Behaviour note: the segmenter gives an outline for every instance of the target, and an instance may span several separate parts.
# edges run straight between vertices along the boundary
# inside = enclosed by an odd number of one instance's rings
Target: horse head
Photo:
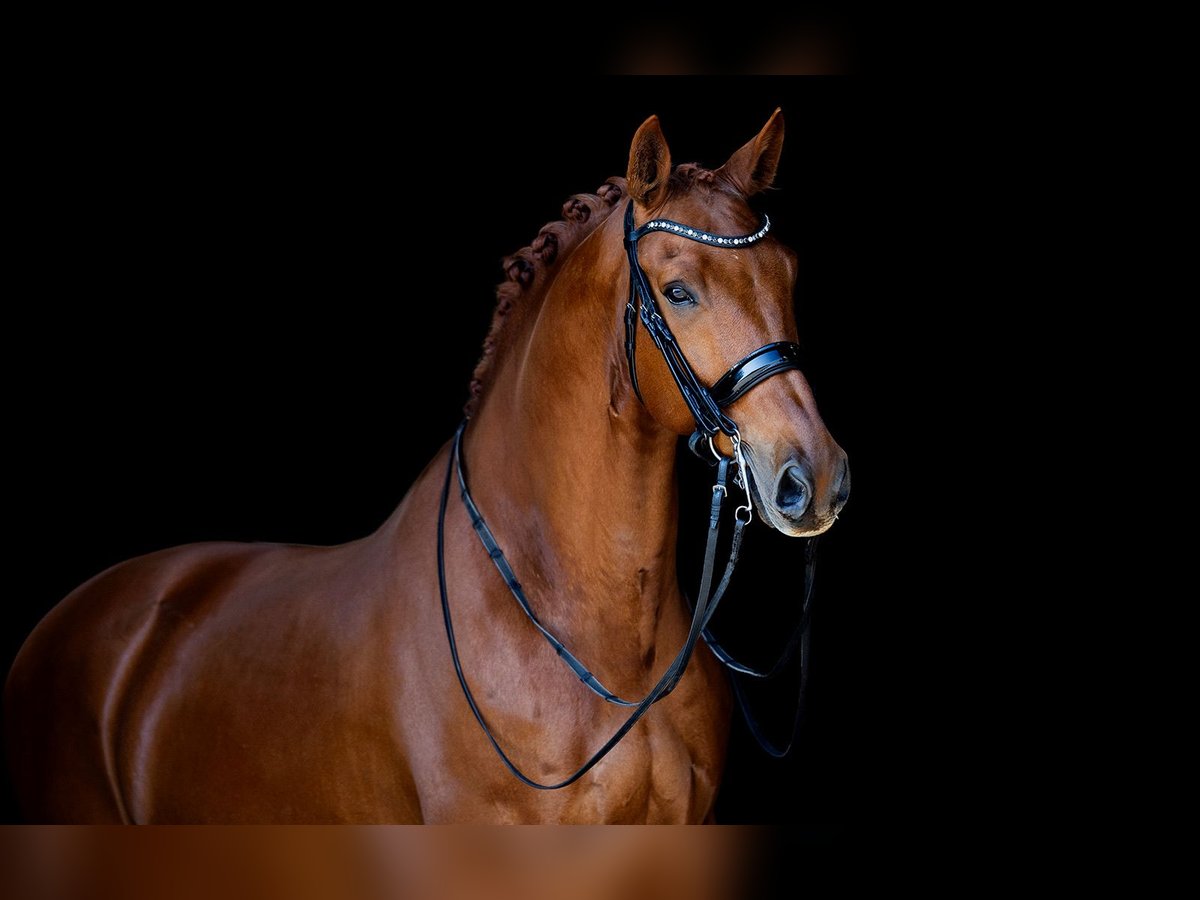
[[[797,342],[798,332],[793,301],[798,266],[795,253],[766,232],[749,201],[772,185],[783,145],[784,121],[778,109],[758,134],[715,171],[688,164],[672,168],[670,152],[656,116],[646,120],[633,137],[626,180],[636,228],[667,222],[664,235],[638,241],[636,257],[659,311],[700,382],[712,389],[735,363],[777,342]],[[772,527],[790,536],[816,536],[830,527],[846,502],[851,484],[847,456],[822,422],[811,388],[801,371],[790,364],[721,406],[737,430],[750,476],[750,489],[759,512]],[[647,409],[662,427],[681,435],[690,435],[698,423],[665,359],[650,341],[642,340],[633,349],[637,387]],[[714,437],[714,448],[729,454],[732,437],[722,432]],[[687,234],[707,232],[700,240],[671,233],[674,223],[687,223]],[[720,235],[751,235],[732,242]]]

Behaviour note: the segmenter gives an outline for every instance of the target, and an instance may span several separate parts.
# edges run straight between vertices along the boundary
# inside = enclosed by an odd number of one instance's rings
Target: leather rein
[[[742,358],[709,388],[699,380],[662,315],[637,254],[638,241],[652,232],[672,234],[718,248],[736,248],[754,244],[766,236],[770,228],[769,218],[753,233],[727,237],[665,219],[654,219],[635,229],[632,200],[624,215],[624,243],[629,263],[630,287],[625,316],[625,346],[632,386],[643,403],[636,370],[637,323],[639,319],[664,360],[697,425],[688,445],[704,459],[703,443],[717,461],[701,580],[687,639],[654,687],[641,700],[625,700],[611,691],[539,620],[503,552],[470,494],[461,444],[467,423],[464,419],[455,434],[439,504],[437,552],[440,597],[447,638],[456,674],[471,711],[506,768],[525,785],[545,791],[568,787],[601,761],[657,702],[672,692],[684,673],[701,636],[715,656],[731,673],[735,696],[754,737],[770,755],[780,757],[789,753],[793,740],[781,749],[769,742],[751,714],[736,674],[767,680],[782,672],[798,648],[801,654],[801,690],[805,686],[815,540],[810,538],[806,549],[805,592],[801,616],[782,656],[768,671],[758,671],[737,661],[714,640],[707,627],[733,576],[746,526],[753,519],[749,472],[744,463],[740,431],[723,410],[762,381],[788,369],[799,369],[800,347],[789,341],[771,342]],[[604,701],[633,710],[622,725],[577,771],[558,783],[541,783],[530,778],[512,762],[487,723],[465,678],[457,647],[446,586],[444,524],[450,488],[456,475],[461,500],[479,539],[522,611],[581,682]],[[744,492],[747,501],[736,509],[729,556],[718,584],[713,584],[722,509],[728,495],[731,468],[734,484]],[[716,450],[715,436],[727,434],[734,449],[730,457]],[[792,739],[801,720],[803,704],[797,706]]]

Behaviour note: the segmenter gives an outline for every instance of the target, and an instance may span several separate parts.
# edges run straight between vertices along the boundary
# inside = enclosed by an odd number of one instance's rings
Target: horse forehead
[[[700,281],[736,292],[742,289],[753,292],[762,299],[778,294],[782,298],[790,298],[795,269],[789,249],[774,240],[768,239],[746,247],[713,247],[668,234],[661,237],[645,255],[644,262],[655,268],[671,262],[669,272],[692,270]]]
[[[708,186],[704,185],[668,199],[660,214],[664,218],[672,219],[717,234],[739,235],[757,230],[760,218],[751,209],[745,198]]]
[[[795,267],[791,250],[770,237],[744,247],[714,247],[667,233],[658,233],[643,241],[640,249],[643,265],[654,267],[668,262],[694,270],[699,277],[710,284],[720,284],[724,289],[761,305],[770,305],[776,300],[790,306]],[[719,235],[738,236],[755,232],[762,224],[762,217],[753,211],[745,198],[706,184],[697,184],[685,192],[674,194],[656,214],[657,218],[667,219]]]

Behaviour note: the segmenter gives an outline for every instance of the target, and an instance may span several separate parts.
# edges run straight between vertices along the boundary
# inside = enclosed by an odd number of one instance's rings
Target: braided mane
[[[626,178],[616,176],[609,179],[592,194],[576,194],[568,199],[562,209],[563,220],[551,222],[542,227],[531,245],[520,249],[501,262],[507,279],[496,288],[497,303],[489,331],[483,343],[482,353],[473,373],[464,412],[469,418],[476,412],[511,312],[520,298],[529,296],[544,288],[556,264],[608,218],[617,204],[627,193]],[[671,191],[686,191],[702,186],[709,190],[740,194],[736,186],[725,181],[720,174],[692,163],[676,166],[670,177]]]
[[[520,299],[534,294],[545,287],[557,261],[563,258],[606,219],[626,192],[626,183],[623,177],[612,177],[600,186],[594,194],[576,194],[568,199],[562,209],[563,220],[551,222],[542,227],[531,245],[522,248],[502,261],[506,279],[496,289],[497,303],[489,331],[484,341],[481,357],[473,373],[469,391],[470,396],[464,408],[468,418],[476,412],[496,355],[497,346],[504,333],[509,314]]]

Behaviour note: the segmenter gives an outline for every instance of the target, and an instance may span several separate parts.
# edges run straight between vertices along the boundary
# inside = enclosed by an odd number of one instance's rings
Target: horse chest
[[[603,761],[570,787],[555,791],[539,791],[521,784],[507,772],[490,747],[479,742],[476,722],[462,723],[467,730],[461,735],[475,750],[459,759],[465,765],[451,801],[446,808],[424,796],[421,803],[432,821],[651,823],[693,823],[705,821],[711,811],[724,762],[730,708],[728,694],[720,675],[704,663],[692,670],[676,692],[653,709]],[[589,698],[573,704],[552,692],[523,716],[503,717],[497,721],[517,762],[527,773],[544,782],[553,782],[573,770],[615,732],[629,712]],[[571,695],[578,701],[577,687]]]
[[[617,760],[606,772],[601,766],[595,774],[591,797],[597,804],[589,811],[601,822],[687,823],[701,821],[707,816],[713,802],[723,754],[723,737],[716,727],[704,727],[685,711],[683,715],[663,715],[644,724],[625,757]]]

